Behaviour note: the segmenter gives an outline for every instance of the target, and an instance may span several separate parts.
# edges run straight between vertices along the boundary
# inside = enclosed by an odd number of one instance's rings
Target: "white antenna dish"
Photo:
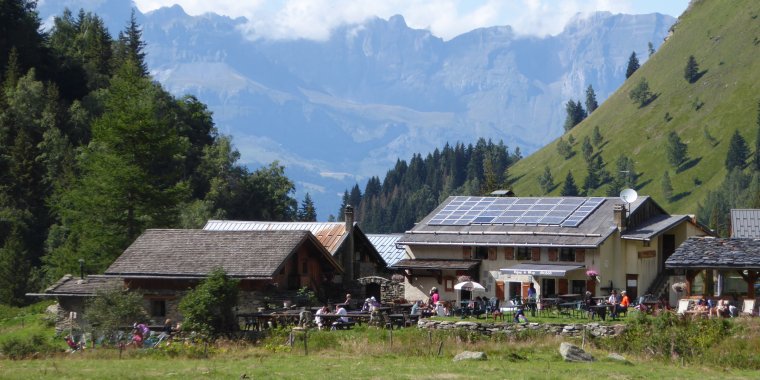
[[[629,188],[622,190],[620,194],[620,199],[629,204],[633,203],[637,199],[638,195],[636,191],[630,188]]]

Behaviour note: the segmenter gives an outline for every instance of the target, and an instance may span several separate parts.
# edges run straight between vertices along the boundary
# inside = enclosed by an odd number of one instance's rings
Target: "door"
[[[375,297],[375,299],[381,302],[383,301],[381,293],[381,288],[380,284],[374,283],[368,283],[365,287],[365,292],[366,298]]]
[[[674,252],[676,248],[675,235],[665,234],[662,237],[662,246],[661,265],[660,267],[664,270],[665,266],[665,262]]]
[[[495,297],[501,301],[505,300],[504,299],[505,293],[505,283],[502,281],[496,281],[495,290]]]
[[[519,282],[509,282],[509,299],[512,300],[517,298],[521,298],[521,285],[523,285]]]
[[[630,301],[632,302],[638,299],[637,291],[638,287],[638,274],[626,274],[626,291]]]

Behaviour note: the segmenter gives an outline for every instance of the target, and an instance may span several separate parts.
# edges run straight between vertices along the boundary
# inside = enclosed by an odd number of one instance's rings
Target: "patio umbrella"
[[[465,282],[461,282],[454,285],[454,289],[457,290],[473,291],[480,290],[485,291],[485,287],[477,282],[473,281],[463,281]]]

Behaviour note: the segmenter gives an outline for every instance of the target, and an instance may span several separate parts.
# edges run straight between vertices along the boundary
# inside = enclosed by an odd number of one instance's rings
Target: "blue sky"
[[[435,35],[447,40],[475,28],[499,25],[511,25],[517,33],[540,36],[558,34],[567,22],[578,13],[585,14],[596,11],[637,14],[658,12],[677,17],[688,7],[688,0],[461,0],[235,0],[134,0],[141,12],[147,12],[162,6],[179,4],[191,15],[213,12],[233,17],[243,16],[249,20],[243,31],[252,38],[285,39],[301,38],[323,40],[328,38],[331,30],[338,25],[346,23],[359,23],[374,15],[384,19],[399,13],[404,16],[408,25],[415,28],[428,29]]]

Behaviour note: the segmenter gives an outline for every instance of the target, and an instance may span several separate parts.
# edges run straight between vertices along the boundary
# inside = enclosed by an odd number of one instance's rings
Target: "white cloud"
[[[676,16],[687,7],[688,0],[440,0],[268,0],[218,0],[211,2],[204,0],[135,0],[136,5],[143,12],[178,3],[191,15],[213,12],[231,17],[246,17],[249,21],[244,31],[253,38],[285,39],[303,38],[321,40],[328,38],[331,30],[337,26],[346,23],[359,23],[374,16],[386,19],[396,14],[402,14],[411,27],[429,30],[435,35],[447,40],[475,28],[499,25],[511,25],[517,33],[533,35],[557,34],[563,29],[568,20],[578,13],[585,14],[596,11],[609,11],[615,13],[641,13],[659,11]]]

